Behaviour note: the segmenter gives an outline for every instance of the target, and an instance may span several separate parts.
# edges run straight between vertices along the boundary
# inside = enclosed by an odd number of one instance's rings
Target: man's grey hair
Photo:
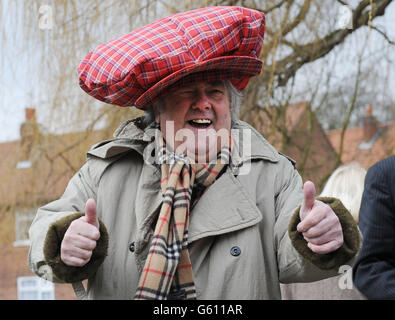
[[[241,105],[243,96],[242,93],[233,86],[230,80],[222,80],[227,90],[229,96],[230,104],[231,116],[232,122],[237,121],[239,118]],[[159,99],[150,107],[144,112],[143,119],[143,123],[147,126],[155,120],[155,110],[160,110],[163,105],[163,100]]]

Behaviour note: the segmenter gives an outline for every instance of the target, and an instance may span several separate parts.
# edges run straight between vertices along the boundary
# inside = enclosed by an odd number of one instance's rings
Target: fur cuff
[[[84,280],[92,276],[97,270],[104,260],[107,255],[109,236],[104,224],[99,218],[100,229],[99,227],[100,237],[95,248],[92,253],[90,261],[85,265],[81,267],[75,267],[66,265],[61,259],[60,254],[60,248],[64,235],[72,221],[79,218],[84,215],[84,213],[78,212],[65,217],[51,224],[47,233],[44,245],[44,256],[46,264],[51,267],[54,275],[60,280],[67,283],[71,283]]]
[[[301,233],[297,231],[297,226],[300,221],[299,213],[300,206],[295,212],[290,221],[288,229],[289,236],[294,247],[302,256],[319,268],[325,270],[336,269],[350,261],[359,251],[361,239],[357,225],[352,216],[339,199],[328,197],[322,197],[315,199],[321,201],[329,205],[338,217],[342,227],[344,242],[340,248],[327,254],[318,254],[311,251]]]

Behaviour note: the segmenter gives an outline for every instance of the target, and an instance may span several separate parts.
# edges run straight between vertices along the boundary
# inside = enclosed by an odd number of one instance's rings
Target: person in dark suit
[[[353,269],[354,284],[361,293],[365,295],[368,299],[395,299],[395,154],[373,165],[368,171],[365,180],[365,184],[360,211],[360,216],[359,225],[363,238],[363,245]]]

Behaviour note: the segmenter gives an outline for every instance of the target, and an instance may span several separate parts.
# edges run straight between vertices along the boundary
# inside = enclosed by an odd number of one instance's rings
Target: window
[[[19,169],[26,169],[31,167],[32,165],[31,161],[29,160],[25,161],[19,161],[17,164],[16,168]]]
[[[15,239],[14,246],[27,246],[30,244],[29,240],[28,231],[36,213],[36,209],[32,209],[26,210],[27,209],[23,210],[16,210],[15,213]]]
[[[36,276],[31,277],[18,277],[17,282],[18,300],[54,300],[55,294],[54,285],[53,283],[43,279]]]

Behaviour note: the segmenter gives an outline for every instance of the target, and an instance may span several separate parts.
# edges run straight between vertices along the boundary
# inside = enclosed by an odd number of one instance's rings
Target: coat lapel
[[[146,163],[144,163],[138,187],[138,192],[136,196],[135,209],[137,230],[136,241],[138,241],[141,247],[145,246],[149,240],[150,236],[152,233],[153,223],[156,218],[162,202],[162,195],[160,187],[161,172],[154,166]],[[136,247],[136,253],[140,250]]]

